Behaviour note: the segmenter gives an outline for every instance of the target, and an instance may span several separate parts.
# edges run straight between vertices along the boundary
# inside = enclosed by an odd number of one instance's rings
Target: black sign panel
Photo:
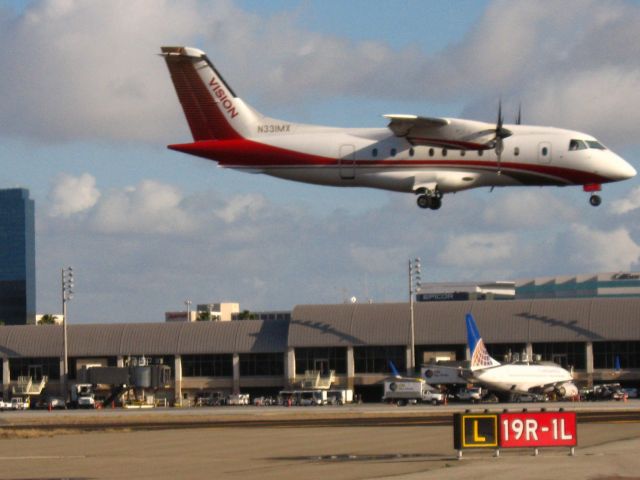
[[[499,414],[488,414],[464,413],[464,414],[454,414],[454,448],[458,450],[472,448],[497,448],[499,439],[498,426],[498,420]]]

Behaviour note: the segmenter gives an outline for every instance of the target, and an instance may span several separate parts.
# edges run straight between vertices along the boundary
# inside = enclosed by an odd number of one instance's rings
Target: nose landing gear
[[[583,186],[583,190],[592,194],[589,199],[589,203],[593,206],[596,207],[600,205],[602,201],[601,197],[596,193],[601,191],[601,184],[587,184]]]
[[[592,194],[589,199],[589,203],[593,206],[596,207],[600,205],[602,201],[601,197],[600,196],[596,194]]]

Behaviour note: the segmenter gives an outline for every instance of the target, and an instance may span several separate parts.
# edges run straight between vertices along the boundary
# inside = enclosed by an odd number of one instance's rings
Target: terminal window
[[[232,354],[214,354],[210,355],[185,355],[181,356],[182,364],[183,377],[230,377],[233,375],[232,358]]]

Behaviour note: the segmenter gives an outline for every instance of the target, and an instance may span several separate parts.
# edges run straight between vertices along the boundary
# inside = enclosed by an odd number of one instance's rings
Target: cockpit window
[[[582,140],[572,139],[571,141],[570,139],[569,150],[572,151],[586,149],[588,148],[586,143]]]
[[[599,149],[602,150],[606,150],[606,147],[600,143],[601,142],[588,140],[585,142],[588,144],[589,148]]]

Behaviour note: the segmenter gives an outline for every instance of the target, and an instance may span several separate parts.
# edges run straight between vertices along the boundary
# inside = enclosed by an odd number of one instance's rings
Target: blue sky
[[[77,292],[70,313],[78,323],[163,321],[163,311],[181,309],[186,298],[196,303],[238,301],[248,309],[289,309],[301,303],[335,303],[352,296],[375,301],[404,301],[406,259],[421,256],[427,281],[506,279],[640,268],[640,190],[636,180],[605,186],[603,206],[593,209],[579,188],[479,190],[447,197],[441,211],[428,213],[417,209],[412,196],[372,190],[323,188],[219,169],[214,163],[168,151],[166,145],[191,139],[162,60],[155,55],[162,44],[189,44],[205,50],[237,93],[263,113],[293,121],[344,126],[384,126],[383,113],[410,113],[437,116],[458,116],[493,121],[501,97],[508,120],[522,102],[525,122],[577,129],[591,133],[639,168],[640,61],[634,49],[640,42],[640,4],[626,1],[529,2],[521,1],[240,1],[150,0],[99,2],[47,0],[0,3],[3,108],[0,112],[0,187],[25,186],[36,201],[38,311],[59,312],[59,270],[72,264],[77,272]]]

